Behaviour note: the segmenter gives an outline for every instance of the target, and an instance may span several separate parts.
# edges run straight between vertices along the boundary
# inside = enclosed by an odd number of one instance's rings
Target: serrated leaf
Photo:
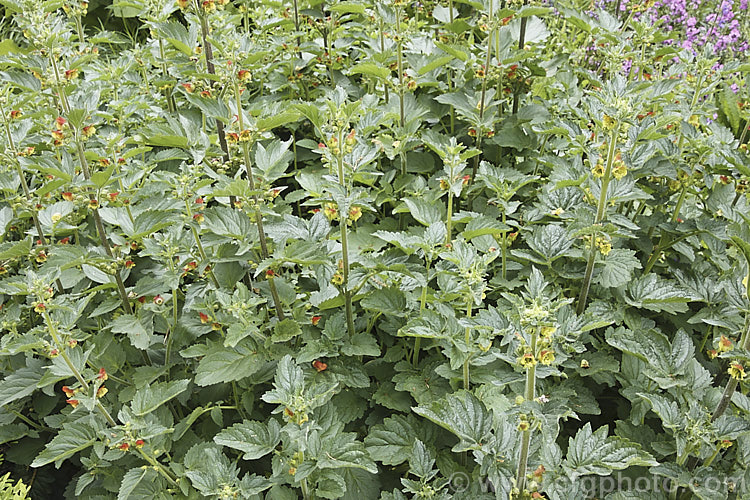
[[[368,63],[359,63],[350,68],[349,74],[362,74],[374,77],[381,79],[386,79],[391,73],[389,69],[385,67],[376,65],[375,63]]]
[[[66,423],[54,438],[50,442],[46,444],[45,448],[34,460],[31,465],[33,467],[40,467],[55,462],[57,467],[65,460],[70,457],[94,444],[97,440],[97,434],[98,428],[94,427],[95,421],[87,416],[77,421]]]
[[[355,435],[351,433],[339,433],[332,440],[325,442],[325,448],[319,456],[318,456],[317,468],[326,469],[356,468],[365,470],[374,474],[378,472],[377,465],[373,462],[362,443],[354,439]]]
[[[131,403],[131,407],[135,416],[143,416],[150,413],[163,404],[185,391],[190,383],[189,379],[180,380],[158,383],[138,389]]]
[[[442,220],[442,209],[435,203],[431,203],[426,200],[418,198],[404,198],[403,200],[412,215],[417,221],[426,226]]]
[[[200,386],[206,386],[221,383],[225,383],[240,380],[257,372],[261,367],[261,356],[257,351],[247,348],[241,342],[235,349],[227,348],[215,348],[202,358],[197,367],[195,379],[195,383]]]
[[[5,260],[28,256],[31,250],[32,240],[27,238],[18,242],[11,244],[5,247],[0,247],[0,259]]]
[[[654,274],[654,272],[635,280],[629,284],[624,295],[625,301],[630,305],[637,308],[643,308],[657,312],[664,311],[672,313],[684,312],[688,309],[686,303],[692,299],[687,291],[683,290],[673,283]]]
[[[281,440],[281,427],[275,419],[269,419],[268,424],[261,422],[245,420],[221,431],[221,432],[214,437],[214,442],[220,445],[225,446],[242,451],[244,460],[256,460],[270,453],[274,450]]]
[[[111,327],[113,333],[122,333],[127,334],[132,345],[138,349],[144,350],[154,343],[151,333],[147,330],[138,317],[126,314],[119,316],[112,322]]]
[[[406,297],[403,291],[396,287],[383,288],[376,289],[361,300],[361,305],[366,309],[377,311],[387,316],[394,316],[401,317],[406,315]]]
[[[302,331],[297,321],[287,318],[274,325],[274,332],[271,338],[273,342],[286,342],[298,336]]]
[[[681,428],[687,423],[684,415],[675,401],[669,401],[666,397],[655,394],[650,394],[638,393],[637,395],[645,399],[651,403],[652,409],[660,418],[664,427],[670,429],[677,429]]]
[[[236,210],[226,207],[217,207],[205,211],[205,225],[207,229],[217,235],[239,240],[244,240],[254,229],[253,225],[248,217],[242,211]]]
[[[372,427],[364,441],[372,458],[386,465],[398,465],[409,459],[416,434],[416,428],[417,422],[402,415],[397,414],[392,417],[386,418],[383,423]]]
[[[143,466],[130,469],[123,477],[118,493],[117,500],[138,500],[153,499],[155,491],[159,491],[155,487],[155,481],[158,485],[160,479],[158,473],[151,467]]]
[[[28,366],[16,370],[6,376],[4,380],[0,383],[0,406],[3,406],[11,402],[27,396],[33,393],[37,389],[37,384],[43,376],[44,372],[41,361],[38,360],[28,361]]]
[[[568,453],[563,466],[571,479],[590,474],[607,475],[612,471],[625,469],[631,466],[653,466],[658,464],[650,454],[640,449],[639,445],[615,436],[607,437],[609,427],[603,426],[592,433],[591,424],[587,422],[584,427],[578,431],[575,437],[569,439]]]
[[[531,249],[544,258],[547,264],[551,264],[554,260],[565,255],[568,250],[573,246],[575,240],[570,237],[567,232],[562,226],[550,224],[536,227],[531,237],[527,239],[527,243]]]
[[[492,412],[487,410],[482,402],[477,399],[471,392],[461,390],[432,403],[428,406],[421,406],[412,408],[416,413],[451,432],[460,438],[460,442],[451,451],[458,452],[479,448],[491,437],[492,419]]]
[[[635,250],[615,248],[611,250],[604,260],[604,263],[595,279],[598,284],[608,288],[615,288],[620,287],[628,283],[632,280],[633,270],[642,268],[640,261],[635,256]]]

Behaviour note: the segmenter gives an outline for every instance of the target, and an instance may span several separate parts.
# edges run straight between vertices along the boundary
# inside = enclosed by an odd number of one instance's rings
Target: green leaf
[[[418,73],[420,76],[425,74],[431,71],[442,67],[452,61],[456,57],[453,55],[444,55],[446,56],[441,56],[434,59],[432,61],[418,69]]]
[[[99,429],[96,425],[96,420],[87,416],[74,422],[69,422],[64,424],[62,429],[58,433],[50,442],[46,444],[45,448],[34,460],[31,465],[33,467],[40,467],[55,462],[57,468],[66,459],[91,446],[97,441],[97,433]]]
[[[376,338],[372,334],[366,333],[357,333],[351,337],[348,342],[341,346],[341,353],[347,356],[370,356],[375,357],[380,355],[381,349]]]
[[[652,273],[637,279],[629,284],[624,295],[625,301],[630,305],[637,308],[642,308],[658,312],[664,311],[672,313],[684,312],[688,309],[686,303],[693,299],[688,292],[669,281],[660,277],[653,273]]]
[[[42,377],[44,373],[41,361],[37,360],[33,360],[28,362],[27,366],[16,370],[7,375],[4,380],[0,383],[0,406],[4,406],[9,403],[27,396],[33,393]]]
[[[487,442],[491,435],[492,421],[492,412],[487,410],[482,402],[477,399],[472,393],[464,390],[448,395],[444,398],[433,402],[428,406],[412,407],[415,412],[458,436],[460,441],[451,451],[458,452],[481,448],[483,443]]]
[[[411,415],[405,416],[397,414],[385,419],[382,424],[374,425],[364,440],[368,451],[373,459],[387,465],[398,465],[408,460],[411,454],[413,445],[418,434],[419,422]]]
[[[150,413],[163,404],[185,391],[191,382],[186,379],[173,381],[158,383],[138,389],[131,403],[131,407],[135,416],[143,416]]]
[[[256,350],[251,349],[241,343],[234,349],[219,347],[215,348],[202,358],[197,367],[195,378],[195,383],[200,386],[206,386],[221,383],[225,383],[240,380],[257,372],[261,367],[262,356]]]
[[[341,2],[339,3],[334,3],[328,7],[331,11],[343,14],[348,13],[365,14],[365,6],[366,5],[352,2]]]
[[[431,203],[426,200],[418,198],[404,198],[403,200],[412,215],[417,221],[426,226],[433,224],[442,220],[442,210],[435,202]]]
[[[675,401],[669,401],[666,397],[655,394],[636,393],[636,394],[651,403],[652,409],[662,420],[662,424],[665,428],[675,430],[683,428],[687,422],[685,416]]]
[[[471,219],[466,225],[461,234],[467,241],[477,237],[487,235],[492,235],[498,237],[504,233],[511,230],[512,228],[496,219],[488,217],[480,216]]]
[[[391,72],[388,68],[378,65],[374,63],[358,63],[349,69],[349,74],[362,74],[378,78],[382,80],[388,78]]]
[[[426,480],[430,479],[438,472],[433,470],[435,460],[433,455],[423,442],[417,439],[413,444],[409,461],[410,472],[420,478]]]
[[[21,257],[25,257],[29,255],[31,251],[32,243],[31,239],[27,238],[11,245],[3,249],[0,246],[0,260],[8,260]]]
[[[535,228],[531,237],[527,239],[527,243],[531,249],[544,258],[548,265],[558,258],[564,256],[573,245],[575,240],[570,237],[565,229],[561,225],[548,224],[550,225],[538,226]]]
[[[248,217],[242,211],[236,210],[226,207],[216,207],[205,211],[205,225],[207,229],[217,235],[239,240],[243,240],[254,231],[253,225]]]
[[[294,111],[286,111],[275,115],[257,120],[256,125],[259,131],[267,131],[297,121],[299,118],[299,114]]]
[[[746,242],[741,238],[737,236],[731,236],[732,242],[739,248],[746,260],[746,261],[750,267],[750,243]]]
[[[123,477],[118,494],[117,500],[143,500],[155,498],[159,492],[164,492],[160,485],[162,481],[157,472],[151,467],[145,466],[130,469]]]
[[[355,434],[351,433],[338,433],[331,439],[324,442],[324,449],[322,453],[318,455],[317,467],[323,469],[330,469],[353,468],[362,469],[375,474],[378,472],[378,468],[372,460],[364,447],[363,443],[355,440]]]
[[[383,288],[376,289],[360,301],[363,308],[377,311],[387,316],[393,316],[402,317],[406,315],[407,309],[406,297],[403,291],[396,287]]]
[[[104,187],[109,181],[111,177],[115,167],[116,163],[111,161],[110,164],[104,171],[100,171],[96,172],[91,175],[91,182],[99,188]]]
[[[292,142],[291,140],[284,142],[275,140],[269,144],[267,148],[260,144],[258,144],[254,155],[255,163],[258,169],[263,172],[266,181],[271,182],[283,177],[294,155],[288,150]]]
[[[138,317],[126,314],[117,317],[112,323],[110,327],[114,333],[122,333],[127,334],[132,345],[138,349],[145,350],[149,348],[155,341],[154,337],[144,326]]]
[[[274,342],[286,342],[298,336],[302,331],[296,320],[289,318],[287,318],[274,325],[274,332],[270,339]]]
[[[616,248],[611,250],[605,259],[604,264],[595,279],[595,282],[607,288],[617,288],[625,285],[632,280],[633,271],[642,267],[640,262],[635,256],[635,250]]]
[[[625,469],[631,466],[654,466],[659,464],[651,455],[641,449],[639,445],[615,436],[607,437],[609,427],[603,426],[592,433],[591,424],[587,422],[584,427],[578,431],[575,437],[569,439],[568,453],[563,466],[571,479],[590,474],[607,475],[612,471]]]
[[[170,22],[156,23],[152,24],[156,33],[162,38],[167,41],[184,54],[189,57],[194,56],[194,48],[197,43],[197,30],[193,29],[189,31],[183,24],[177,21],[168,21]]]
[[[266,423],[246,420],[223,430],[214,437],[214,442],[220,445],[239,450],[244,453],[243,460],[256,460],[272,452],[281,441],[281,428],[278,422],[272,418]]]

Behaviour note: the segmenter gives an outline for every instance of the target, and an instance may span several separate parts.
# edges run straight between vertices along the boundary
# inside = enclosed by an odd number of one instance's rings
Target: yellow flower
[[[537,362],[533,354],[529,351],[530,352],[526,352],[520,357],[517,360],[519,364],[522,368],[529,368],[537,364]]]
[[[332,203],[326,203],[324,207],[324,214],[329,220],[333,220],[337,218],[338,212],[337,205],[336,205]]]
[[[540,363],[548,366],[552,364],[555,360],[555,356],[554,351],[548,350],[542,350],[539,354],[538,358]]]
[[[744,380],[747,375],[744,369],[743,365],[737,362],[732,362],[727,371],[727,372],[733,379],[738,380]]]

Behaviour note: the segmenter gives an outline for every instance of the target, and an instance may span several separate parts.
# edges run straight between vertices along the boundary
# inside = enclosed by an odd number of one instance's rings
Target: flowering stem
[[[201,258],[203,262],[209,263],[208,258],[200,240],[200,236],[196,228],[191,224],[190,227],[197,247]],[[218,281],[213,272],[213,270],[209,265],[208,274],[217,289],[221,287]],[[192,212],[189,204],[187,200],[185,200],[185,204],[187,215],[189,220],[192,220]]]
[[[448,245],[452,242],[452,222],[453,200],[453,194],[451,189],[449,186],[448,195],[447,207],[446,226],[446,240],[445,244]]]
[[[516,485],[521,494],[525,487],[526,475],[531,433],[531,425],[527,429],[523,431],[519,461],[516,479]],[[529,402],[534,400],[535,396],[535,377],[536,363],[527,368],[527,373],[524,400]],[[536,359],[537,338],[539,329],[535,327],[531,336],[531,351]]]
[[[259,236],[259,241],[261,249],[261,255],[263,259],[268,259],[269,255],[266,235],[264,229],[259,199],[256,193],[256,187],[254,179],[249,149],[249,145],[247,141],[242,141],[243,159],[245,164],[253,201],[255,206],[255,220]],[[268,276],[268,283],[278,320],[283,320],[285,317],[279,295],[274,280],[273,276]],[[239,82],[235,79],[235,96],[237,109],[238,125],[242,132],[244,129],[244,121],[243,110],[241,102]]]
[[[342,261],[343,267],[342,271],[343,279],[343,293],[345,301],[345,311],[349,335],[353,336],[355,332],[352,303],[352,293],[349,287],[349,258],[347,232],[347,220],[348,214],[339,213],[341,245],[342,245]],[[338,146],[342,149],[337,158],[338,177],[339,183],[348,195],[348,191],[345,183],[344,172],[343,149],[345,145],[342,131],[339,131]]]
[[[21,183],[27,203],[32,204],[32,199],[30,189],[19,162],[15,160],[14,165]],[[17,153],[10,129],[7,116],[1,102],[0,103],[0,114],[2,115],[3,123],[10,150],[17,157]],[[36,213],[32,207],[31,211],[32,219],[38,234],[38,239],[44,247],[47,244],[41,224]],[[59,277],[55,282],[58,292],[63,293],[64,289]]]
[[[384,23],[382,17],[379,22],[379,31],[380,49],[381,53],[385,53],[384,40],[384,36],[383,27]],[[388,82],[384,80],[384,93],[385,103],[388,104],[389,102],[389,89]]]
[[[495,31],[494,24],[492,19],[494,2],[491,0],[489,8],[489,18],[492,28],[489,33],[487,39],[487,44],[483,78],[479,106],[479,121],[481,123],[485,109],[485,103],[487,84],[487,80],[490,64],[492,48],[492,42]],[[474,159],[470,183],[473,184],[478,169],[479,159],[479,154]],[[481,144],[484,131],[483,127],[479,126],[477,131],[476,148],[481,151]]]
[[[464,361],[463,366],[463,385],[464,389],[468,391],[470,387],[470,378],[469,374],[470,366],[470,361],[471,353],[469,353],[469,357]],[[465,329],[465,343],[468,350],[471,340],[471,332],[470,327],[467,326]],[[470,318],[472,313],[472,303],[473,299],[470,296],[467,301],[466,319]]]
[[[403,55],[403,43],[401,31],[401,10],[398,6],[396,9],[396,19],[397,43],[397,64],[399,83],[399,108],[400,118],[399,123],[401,128],[403,129],[405,125],[404,93]]]
[[[159,38],[159,45],[161,64],[162,73],[164,78],[166,79],[168,75],[168,70],[166,62],[163,39]],[[168,110],[171,114],[175,112],[175,108],[173,100],[172,93],[171,89],[167,85],[166,94]]]
[[[136,449],[143,459],[150,463],[154,469],[162,475],[172,486],[177,487],[179,486],[177,482],[176,477],[159,462],[153,457],[147,454],[140,448],[136,447]]]
[[[616,147],[616,141],[620,126],[616,126],[611,133],[606,166],[604,174],[601,181],[600,196],[595,217],[594,224],[599,224],[603,221],[606,209],[608,184],[610,182],[615,155]],[[588,259],[583,282],[577,305],[577,314],[582,314],[585,308],[594,268],[596,254],[598,250],[596,246],[596,230],[591,236],[591,251]]]
[[[201,13],[201,5],[199,0],[196,0],[195,5],[198,16],[200,20],[202,40],[205,55],[206,67],[208,74],[216,75],[213,59],[213,51],[212,46],[208,39],[209,31],[208,21],[205,15]],[[221,120],[215,119],[216,127],[219,144],[223,152],[223,157],[225,162],[229,162],[229,154],[223,124]]]
[[[74,126],[74,140],[82,172],[86,181],[90,181],[91,176],[83,145],[78,128]],[[50,54],[50,59],[55,75],[55,81],[62,109],[66,115],[70,115],[70,107],[62,84],[61,83],[59,71],[54,55]],[[102,245],[108,257],[115,259],[110,246],[108,240],[102,220],[97,207],[92,210],[95,224]],[[132,309],[130,305],[126,289],[123,282],[119,271],[115,271],[114,276],[125,314],[132,314]],[[96,201],[93,193],[90,193],[90,200]]]
[[[48,311],[44,310],[42,314],[52,337],[56,345],[59,352],[71,372],[85,391],[89,391],[89,385],[75,366],[65,350],[65,348],[58,335],[57,331]],[[110,426],[115,426],[116,424],[111,416],[98,399],[97,398],[96,404],[97,408],[102,414]]]
[[[502,279],[506,281],[507,261],[507,247],[508,243],[507,236],[507,231],[502,231],[502,237],[501,260],[501,265]],[[506,223],[506,211],[503,207],[502,214],[502,223],[504,227]]]
[[[666,235],[662,235],[659,242],[655,247],[644,269],[644,275],[649,273],[655,264],[661,254],[661,252],[676,242],[675,240],[668,245],[666,243]],[[676,205],[670,220],[672,223],[676,222],[679,217],[680,210],[686,196],[688,188],[687,183],[682,189]]]
[[[732,376],[728,382],[716,407],[711,415],[710,422],[712,423],[719,419],[729,406],[732,397],[737,388],[739,382],[738,378]],[[745,320],[742,334],[737,347],[741,350],[750,350],[750,311],[745,316]],[[698,457],[692,457],[687,465],[688,470],[693,470],[698,462]],[[746,295],[750,298],[750,267],[747,275]],[[747,264],[750,266],[750,260]],[[708,465],[709,462],[703,465]]]
[[[519,37],[518,50],[523,50],[525,45],[525,40],[527,25],[527,17],[523,17],[520,21]],[[512,114],[516,114],[518,110],[520,102],[520,95],[517,91],[514,97],[514,101],[513,105]],[[523,0],[523,6],[527,5],[527,0]]]
[[[419,310],[421,318],[426,307],[427,291],[427,284],[429,281],[429,269],[431,264],[431,260],[426,260],[426,280],[425,284],[422,288],[422,291],[420,299],[420,308]],[[419,353],[421,346],[421,337],[416,337],[415,339],[413,356],[412,359],[412,364],[416,367],[418,364]]]

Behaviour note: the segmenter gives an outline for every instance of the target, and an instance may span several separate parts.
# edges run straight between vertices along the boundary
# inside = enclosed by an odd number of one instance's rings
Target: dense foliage
[[[0,307],[0,442],[7,472],[0,487],[31,498],[405,499],[409,498],[702,499],[750,498],[750,304],[747,299],[750,264],[748,120],[747,1],[618,1],[337,1],[123,0],[112,3],[6,0],[0,63],[3,162],[0,167]]]

